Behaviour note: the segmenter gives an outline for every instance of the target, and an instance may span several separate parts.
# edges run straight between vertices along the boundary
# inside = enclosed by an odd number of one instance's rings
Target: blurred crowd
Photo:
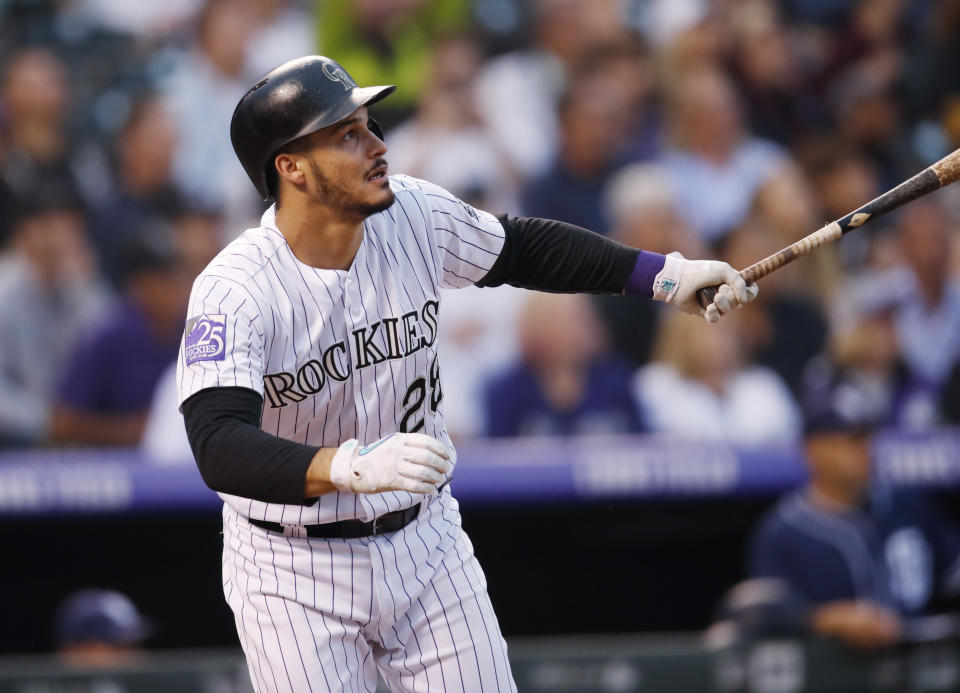
[[[227,129],[234,105],[249,85],[270,68],[294,56],[322,52],[341,62],[361,84],[397,83],[399,92],[374,110],[385,128],[391,172],[426,178],[489,212],[558,218],[651,251],[724,259],[741,269],[864,203],[960,146],[960,6],[955,0],[557,0],[143,0],[3,0],[0,11],[0,445],[149,445],[158,454],[189,459],[171,385],[190,281],[218,250],[257,220],[264,207],[233,154]],[[846,389],[866,396],[885,426],[921,429],[960,421],[960,188],[927,197],[762,280],[758,301],[715,327],[635,297],[536,295],[505,288],[452,291],[443,296],[440,345],[447,420],[454,438],[653,431],[755,444],[799,437],[808,404]]]

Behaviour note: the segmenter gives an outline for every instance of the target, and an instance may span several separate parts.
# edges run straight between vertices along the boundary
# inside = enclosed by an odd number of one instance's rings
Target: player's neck
[[[858,506],[863,500],[864,494],[858,490],[855,494],[852,490],[839,485],[824,483],[815,479],[810,482],[806,495],[809,501],[814,505],[829,512],[841,513],[846,512]]]
[[[276,211],[276,223],[296,258],[305,264],[321,269],[349,270],[363,237],[362,220],[337,218],[329,209],[322,207],[304,207],[286,202]]]

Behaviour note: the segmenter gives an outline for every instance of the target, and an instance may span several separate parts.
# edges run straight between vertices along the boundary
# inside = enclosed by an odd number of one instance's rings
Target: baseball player
[[[506,650],[470,540],[464,532],[450,483],[457,453],[444,428],[444,393],[436,354],[441,288],[508,284],[550,291],[643,294],[714,321],[756,294],[728,264],[645,253],[560,222],[493,215],[470,207],[434,184],[388,172],[387,147],[366,108],[392,93],[394,86],[359,87],[339,64],[323,56],[309,56],[285,63],[262,78],[241,98],[230,125],[234,149],[257,190],[273,203],[260,222],[227,246],[195,280],[178,368],[179,396],[190,442],[205,482],[224,498],[223,585],[257,691],[374,691],[378,671],[394,691],[515,691]],[[696,289],[720,285],[719,294],[704,311],[696,301]]]

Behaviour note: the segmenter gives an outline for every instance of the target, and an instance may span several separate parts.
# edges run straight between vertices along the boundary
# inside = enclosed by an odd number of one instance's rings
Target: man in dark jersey
[[[872,482],[872,443],[875,421],[870,418],[866,401],[855,391],[844,387],[834,392],[807,418],[804,443],[811,478],[805,487],[785,496],[762,520],[750,544],[750,577],[781,579],[788,584],[793,597],[812,605],[808,624],[818,634],[836,637],[851,645],[866,649],[886,647],[900,640],[921,615],[927,614],[939,603],[960,597],[960,533],[929,499]]]

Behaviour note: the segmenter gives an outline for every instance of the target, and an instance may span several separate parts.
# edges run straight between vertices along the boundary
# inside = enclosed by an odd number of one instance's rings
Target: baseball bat
[[[960,150],[959,148],[936,163],[852,212],[741,271],[740,275],[749,283],[754,282],[802,256],[807,255],[824,245],[884,214],[914,200],[946,186],[960,179]],[[719,287],[707,287],[697,291],[698,302],[705,308],[711,303]]]

